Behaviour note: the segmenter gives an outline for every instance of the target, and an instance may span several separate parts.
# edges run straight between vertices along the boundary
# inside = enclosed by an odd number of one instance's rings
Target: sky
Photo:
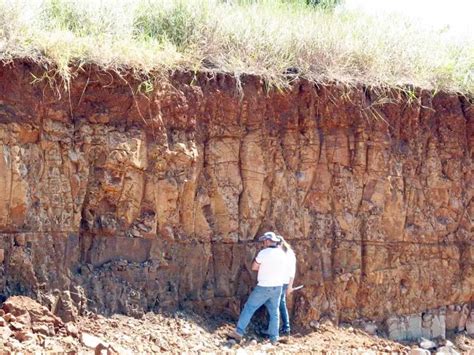
[[[439,30],[443,29],[450,32],[456,37],[467,37],[474,40],[474,0],[344,0],[344,7],[353,10],[358,9],[371,14],[390,13],[397,13],[411,18],[423,25]]]

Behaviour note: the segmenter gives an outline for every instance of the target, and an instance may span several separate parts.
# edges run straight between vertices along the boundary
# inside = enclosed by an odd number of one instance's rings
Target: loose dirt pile
[[[370,335],[352,327],[337,327],[328,322],[316,325],[311,333],[293,335],[287,342],[271,345],[268,341],[257,335],[256,329],[251,329],[247,338],[240,345],[226,337],[234,323],[221,319],[208,320],[191,313],[177,313],[170,315],[148,313],[138,319],[117,314],[108,318],[93,313],[79,317],[75,321],[65,323],[44,307],[27,297],[17,296],[7,300],[0,311],[0,352],[88,352],[98,354],[147,353],[170,352],[267,353],[304,353],[313,352],[322,353],[329,352],[360,353],[413,353],[418,344],[401,344],[379,337]],[[437,346],[432,351],[448,349],[459,352],[474,353],[474,340],[459,333],[451,342],[447,341],[432,342]]]

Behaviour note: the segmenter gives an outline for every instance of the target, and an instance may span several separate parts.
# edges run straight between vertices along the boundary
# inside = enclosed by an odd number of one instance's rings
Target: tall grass
[[[260,75],[273,84],[282,85],[298,76],[320,82],[339,80],[350,84],[362,82],[368,85],[383,85],[394,86],[413,85],[436,90],[448,90],[474,94],[474,40],[454,40],[448,32],[425,30],[400,18],[378,18],[337,8],[329,12],[326,6],[312,6],[301,0],[115,0],[76,0],[0,0],[0,59],[25,58],[53,63],[64,77],[68,77],[72,67],[89,61],[110,68],[133,68],[144,73],[173,69],[225,71],[237,75],[245,73]]]

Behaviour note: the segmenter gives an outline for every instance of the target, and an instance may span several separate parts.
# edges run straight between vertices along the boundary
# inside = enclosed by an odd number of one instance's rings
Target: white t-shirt
[[[290,280],[290,277],[294,279],[296,271],[296,257],[292,249],[288,249],[286,253],[285,253],[287,260],[287,273],[284,282],[284,284],[288,284]]]
[[[287,266],[288,259],[283,250],[278,247],[269,247],[260,251],[255,259],[260,265],[257,278],[258,280],[257,286],[268,287],[282,286],[288,274],[288,264]]]

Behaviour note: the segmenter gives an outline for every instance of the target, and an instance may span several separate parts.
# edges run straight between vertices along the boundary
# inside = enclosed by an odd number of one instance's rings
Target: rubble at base
[[[311,332],[293,334],[286,342],[273,345],[255,334],[254,329],[250,329],[249,333],[240,344],[228,339],[227,335],[233,327],[233,323],[220,319],[206,319],[193,313],[178,312],[166,315],[162,314],[148,313],[138,319],[123,315],[115,315],[107,317],[91,313],[86,316],[78,316],[74,322],[65,323],[53,314],[45,307],[27,297],[17,296],[10,298],[2,305],[0,323],[0,352],[5,353],[15,352],[56,353],[71,352],[92,353],[105,355],[139,353],[184,352],[193,353],[202,352],[225,353],[297,353],[308,352],[323,353],[332,352],[373,354],[388,353],[422,354],[437,353],[449,354],[474,353],[474,339],[465,335],[465,331],[454,336],[450,340],[442,339],[429,340],[425,339],[409,342],[396,342],[382,337],[371,335],[362,329],[350,326],[337,327],[328,319],[314,324]]]

